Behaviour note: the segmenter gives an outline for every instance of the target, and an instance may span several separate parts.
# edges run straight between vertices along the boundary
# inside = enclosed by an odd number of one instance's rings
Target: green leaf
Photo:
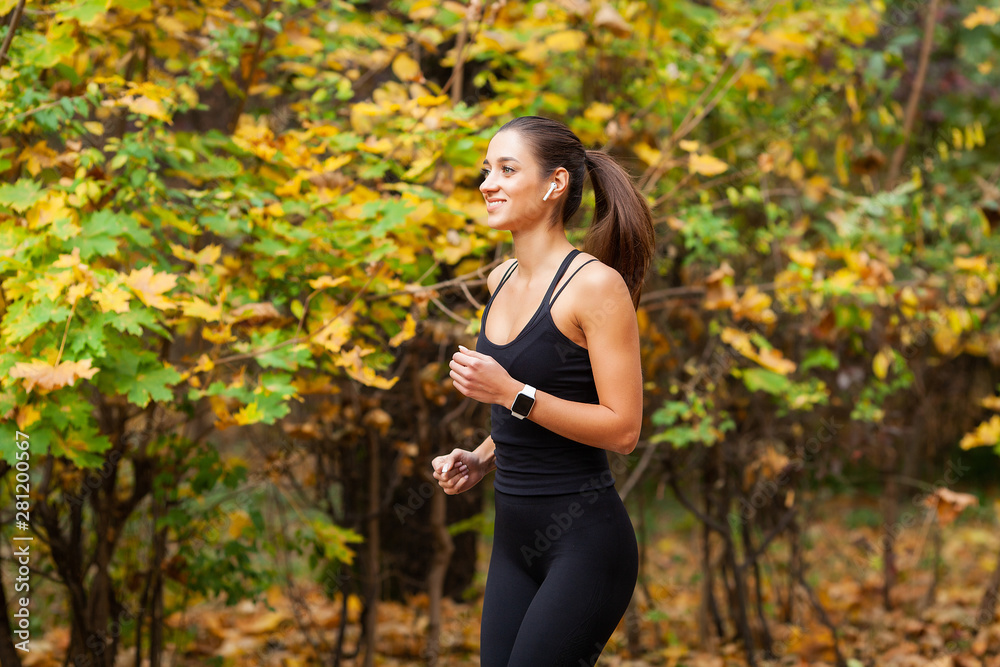
[[[743,371],[743,382],[750,391],[762,390],[773,395],[786,395],[792,388],[792,382],[785,376],[763,368],[751,368]]]
[[[827,348],[817,348],[807,352],[799,368],[803,372],[815,367],[831,370],[836,370],[839,366],[839,359]]]
[[[138,13],[146,9],[152,5],[150,0],[111,0],[111,6],[121,7],[135,13]]]
[[[106,0],[83,0],[80,2],[70,5],[67,9],[57,12],[56,17],[56,21],[62,21],[68,19],[74,19],[84,26],[89,26],[94,24],[101,15],[105,13]]]
[[[72,55],[78,47],[77,43],[73,35],[74,27],[71,23],[67,22],[62,24],[58,24],[51,28],[45,36],[37,35],[39,39],[26,50],[26,56],[33,66],[42,69],[54,67],[65,56]]]
[[[82,227],[86,236],[95,238],[102,237],[108,237],[115,240],[117,246],[117,238],[124,234],[130,238],[138,245],[147,246],[153,243],[153,238],[149,231],[141,227],[140,223],[133,217],[125,213],[111,211],[106,209],[95,213],[82,223]]]
[[[18,425],[12,420],[4,420],[0,425],[0,459],[12,465],[16,462],[15,453],[21,451],[17,446],[17,442],[26,440],[29,444],[29,451],[32,457],[49,453],[52,443],[58,436],[52,429],[37,422],[30,426],[23,432],[28,438],[17,437]]]
[[[44,197],[40,184],[33,180],[21,179],[12,184],[6,183],[0,186],[0,205],[9,207],[20,213],[25,211]]]
[[[181,375],[175,369],[163,366],[158,368],[154,367],[148,367],[143,369],[135,376],[127,395],[129,401],[140,407],[145,407],[151,399],[159,401],[170,401],[174,396],[169,386],[177,384],[181,379]]]
[[[10,305],[7,315],[3,319],[2,333],[6,338],[8,344],[15,344],[21,342],[44,325],[50,322],[64,322],[69,316],[70,308],[61,304],[57,305],[52,299],[45,297],[38,303],[30,303],[25,299],[21,299]]]

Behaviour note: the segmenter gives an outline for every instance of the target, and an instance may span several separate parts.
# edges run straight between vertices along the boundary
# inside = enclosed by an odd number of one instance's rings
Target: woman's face
[[[548,217],[555,204],[552,198],[548,201],[543,200],[550,183],[540,171],[540,166],[535,159],[529,146],[517,131],[507,130],[494,135],[490,142],[482,171],[484,180],[480,187],[486,203],[488,217],[487,224],[494,229],[513,230]]]

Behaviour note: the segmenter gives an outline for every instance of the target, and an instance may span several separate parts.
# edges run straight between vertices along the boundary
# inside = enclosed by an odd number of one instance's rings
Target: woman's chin
[[[510,227],[502,218],[491,216],[487,216],[486,224],[492,229],[499,231],[510,231]]]

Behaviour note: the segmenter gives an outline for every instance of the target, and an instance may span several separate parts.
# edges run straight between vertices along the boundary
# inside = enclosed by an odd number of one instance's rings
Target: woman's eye
[[[513,173],[514,171],[515,170],[511,167],[506,165],[501,168],[506,172],[504,173]],[[508,170],[510,171],[505,171]]]

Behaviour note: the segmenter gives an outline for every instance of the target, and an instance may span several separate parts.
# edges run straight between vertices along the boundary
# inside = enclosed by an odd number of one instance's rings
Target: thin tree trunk
[[[370,427],[369,432],[370,447],[369,454],[368,505],[367,528],[367,548],[368,576],[366,595],[364,639],[365,647],[365,667],[374,667],[378,603],[380,592],[380,502],[380,477],[381,469],[380,442],[374,431]]]
[[[440,654],[440,633],[442,625],[442,606],[445,577],[454,549],[454,543],[448,531],[446,519],[446,494],[437,490],[430,498],[430,527],[433,533],[435,549],[428,576],[429,608],[429,623],[426,650],[426,664],[430,667],[436,667]]]
[[[979,606],[976,626],[981,627],[986,626],[992,623],[995,616],[998,603],[998,596],[1000,596],[1000,556],[998,560]]]
[[[881,532],[881,542],[883,561],[883,574],[884,578],[882,594],[884,607],[887,611],[892,609],[891,596],[891,591],[895,584],[897,571],[895,553],[895,533],[898,515],[898,501],[899,491],[895,476],[890,473],[883,473],[884,489],[882,498],[883,512],[882,510],[883,524]]]
[[[904,114],[902,143],[895,149],[887,178],[887,189],[892,189],[899,174],[908,145],[915,119],[916,112],[926,77],[928,63],[933,44],[934,30],[936,26],[939,0],[931,0],[925,20],[923,36],[917,69]]]

